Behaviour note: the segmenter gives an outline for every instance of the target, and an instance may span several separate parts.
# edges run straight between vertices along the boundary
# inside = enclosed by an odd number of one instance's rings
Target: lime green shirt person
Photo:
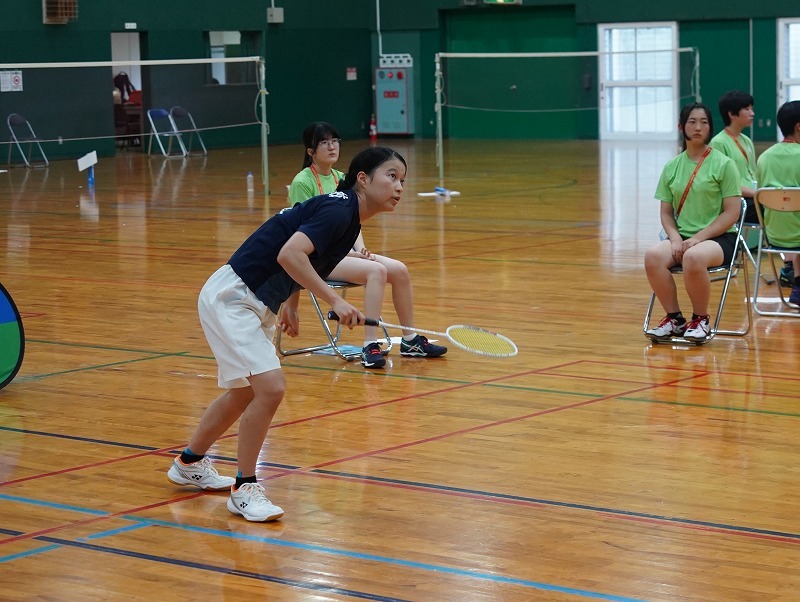
[[[754,147],[752,140],[741,132],[735,139],[726,128],[711,139],[710,146],[721,152],[732,160],[736,166],[739,174],[739,183],[742,188],[755,188],[754,183],[756,180],[756,163]]]
[[[339,182],[344,178],[344,173],[335,169],[331,168],[331,173],[327,175],[320,174],[312,166],[303,168],[294,178],[289,188],[289,204],[292,205],[303,202],[313,197],[323,194],[330,193],[335,191]]]
[[[760,187],[800,187],[800,143],[794,142],[782,142],[774,145],[763,152],[757,161],[757,177]],[[800,246],[800,215],[793,213],[772,211],[764,208],[764,223],[770,244],[780,247],[795,248]]]
[[[683,238],[689,238],[710,225],[722,213],[722,198],[741,195],[741,190],[739,174],[733,161],[720,152],[712,149],[704,161],[697,173],[676,221],[678,231]],[[684,151],[669,161],[663,169],[654,195],[656,200],[673,204],[673,211],[677,213],[681,198],[698,163],[691,160]],[[732,226],[728,232],[736,230]]]

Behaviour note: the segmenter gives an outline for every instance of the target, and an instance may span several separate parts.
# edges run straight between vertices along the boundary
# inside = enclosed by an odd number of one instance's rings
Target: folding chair
[[[351,361],[361,357],[361,350],[350,352],[343,350],[340,346],[340,338],[342,327],[338,322],[335,334],[330,328],[326,316],[313,293],[308,291],[313,305],[325,333],[328,342],[318,345],[286,350],[281,346],[282,332],[278,328],[276,340],[276,347],[282,356],[287,356],[326,350],[331,350],[343,360]],[[327,284],[345,298],[347,289],[365,285],[340,281],[328,280]],[[389,334],[386,328],[381,326],[386,343],[386,347],[381,350],[384,355],[388,354],[393,345]]]
[[[741,238],[742,249],[753,266],[755,271],[766,284],[773,284],[775,281],[770,275],[759,271],[757,262],[753,255],[748,243],[748,235],[752,232],[754,232],[760,245],[763,234],[761,224],[757,222],[744,222],[743,227],[739,234]]]
[[[7,123],[10,133],[10,139],[7,163],[11,166],[11,157],[12,149],[15,145],[21,155],[25,165],[29,168],[34,167],[44,167],[49,166],[49,162],[43,150],[39,139],[36,135],[31,125],[27,119],[21,115],[12,112],[7,119]],[[33,160],[34,144],[37,149],[41,157],[41,161],[36,162]],[[28,153],[23,149],[22,144],[28,144]]]
[[[666,342],[671,342],[701,345],[713,339],[716,335],[743,336],[748,333],[752,325],[752,312],[750,300],[749,279],[747,269],[748,260],[743,257],[742,247],[745,246],[741,234],[743,230],[746,206],[745,200],[741,198],[741,210],[737,230],[737,235],[730,264],[707,268],[710,274],[718,274],[725,273],[723,288],[715,318],[708,337],[702,342],[691,341],[682,337],[673,337]],[[744,271],[745,299],[747,323],[745,330],[726,330],[720,329],[720,324],[731,278],[737,271],[739,267]],[[656,297],[652,292],[643,325],[644,334],[650,327],[650,320]],[[683,274],[682,266],[674,266],[669,270],[674,274]]]
[[[777,212],[797,212],[800,216],[800,187],[781,188],[769,187],[756,190],[755,205],[762,232],[756,260],[756,273],[753,297],[753,305],[757,314],[767,316],[800,317],[799,308],[786,299],[779,284],[777,288],[781,304],[795,311],[776,310],[770,311],[759,308],[759,278],[762,274],[761,265],[762,254],[769,256],[774,282],[780,279],[779,278],[774,259],[776,255],[787,253],[800,253],[800,246],[794,247],[782,247],[772,244],[764,220],[764,208]],[[800,238],[800,230],[797,234]]]
[[[195,135],[202,149],[202,155],[207,155],[207,150],[201,137],[200,132],[195,123],[191,114],[184,108],[180,106],[173,106],[170,111],[170,115],[177,130],[183,135],[189,133],[188,143],[185,145],[187,154],[192,155],[192,145]]]
[[[151,130],[147,153],[151,155],[152,144],[154,137],[160,148],[162,153],[165,157],[186,156],[187,152],[183,142],[181,133],[178,130],[170,114],[167,110],[160,108],[154,108],[147,111],[148,120],[150,124]],[[173,140],[177,140],[179,152],[172,153]],[[162,138],[168,142],[166,149],[162,141]]]

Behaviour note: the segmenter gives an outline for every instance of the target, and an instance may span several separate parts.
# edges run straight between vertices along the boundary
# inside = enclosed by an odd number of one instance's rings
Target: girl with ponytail
[[[174,460],[166,476],[176,484],[215,490],[231,489],[226,509],[251,521],[268,521],[280,518],[284,511],[268,499],[256,476],[256,466],[272,419],[284,395],[285,381],[273,342],[273,337],[280,305],[302,287],[311,291],[339,315],[341,323],[350,328],[365,324],[365,316],[326,284],[325,279],[343,258],[352,250],[364,221],[379,213],[392,211],[400,200],[407,165],[398,153],[390,149],[370,148],[356,156],[345,179],[351,188],[316,197],[272,217],[258,228],[209,279],[200,292],[198,304],[201,325],[218,364],[218,385],[226,390],[209,405],[183,453]],[[220,475],[206,455],[211,446],[239,419],[238,472],[236,478]]]

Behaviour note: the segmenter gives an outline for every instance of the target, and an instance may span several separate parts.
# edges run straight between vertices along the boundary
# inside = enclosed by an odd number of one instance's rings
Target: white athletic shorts
[[[198,306],[200,321],[210,347],[218,363],[218,385],[227,389],[250,386],[247,377],[281,368],[273,341],[277,317],[262,303],[233,270],[229,264],[218,269],[208,280],[200,292]]]

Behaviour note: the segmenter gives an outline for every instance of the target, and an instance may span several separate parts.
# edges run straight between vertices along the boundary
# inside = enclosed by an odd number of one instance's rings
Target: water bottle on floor
[[[251,171],[248,171],[246,178],[246,184],[247,192],[250,193],[254,192],[254,177]]]

